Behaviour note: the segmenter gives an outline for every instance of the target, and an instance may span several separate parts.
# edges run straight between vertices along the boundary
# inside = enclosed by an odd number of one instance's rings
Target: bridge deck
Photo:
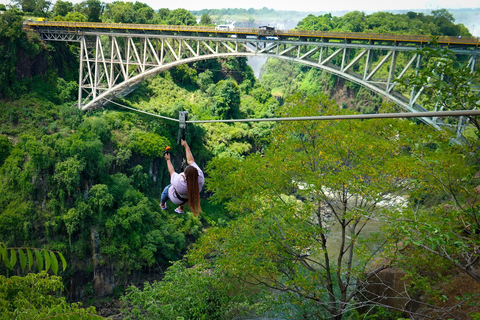
[[[44,21],[34,22],[30,21],[25,24],[30,28],[35,29],[52,29],[65,31],[70,33],[85,32],[102,32],[160,34],[199,35],[203,36],[232,37],[244,38],[249,37],[270,37],[274,39],[286,40],[287,39],[296,40],[329,41],[366,42],[370,43],[379,42],[384,42],[394,43],[398,45],[407,44],[425,44],[435,39],[440,45],[471,47],[476,48],[480,47],[480,39],[475,37],[461,37],[417,35],[373,33],[340,32],[320,31],[286,30],[273,30],[266,35],[261,28],[235,28],[232,30],[218,30],[214,27],[202,26],[166,25],[136,24],[108,23],[67,22],[57,21]]]

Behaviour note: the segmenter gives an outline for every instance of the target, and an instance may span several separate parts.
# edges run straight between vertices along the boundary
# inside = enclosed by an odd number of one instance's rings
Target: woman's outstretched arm
[[[164,157],[167,163],[167,166],[170,176],[175,172],[173,165],[170,159],[170,154],[166,153]]]
[[[187,162],[189,166],[190,165],[195,162],[194,158],[188,145],[186,141],[185,140],[181,140],[181,144],[185,149]]]

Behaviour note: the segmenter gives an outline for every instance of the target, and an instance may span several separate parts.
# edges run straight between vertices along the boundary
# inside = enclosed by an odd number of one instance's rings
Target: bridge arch
[[[99,106],[108,103],[108,100],[119,95],[124,95],[125,92],[131,92],[131,88],[136,86],[143,81],[160,73],[183,64],[187,64],[199,61],[225,57],[243,57],[256,56],[251,53],[236,53],[234,54],[228,53],[214,55],[188,58],[178,61],[171,62],[154,68],[137,75],[129,79],[117,84],[109,90],[105,91],[83,105],[79,104],[79,108],[85,111]]]
[[[395,103],[407,111],[412,111],[412,108],[404,101],[396,96],[354,76],[341,71],[330,66],[311,62],[306,60],[292,57],[275,55],[264,53],[252,53],[245,52],[241,53],[223,53],[212,55],[206,55],[198,57],[194,57],[168,63],[154,68],[137,75],[129,79],[117,84],[109,90],[102,93],[87,103],[79,106],[83,111],[97,107],[106,103],[115,96],[122,95],[126,92],[131,92],[131,88],[136,86],[141,82],[162,72],[183,64],[187,64],[204,60],[226,57],[248,57],[259,56],[269,58],[274,58],[293,62],[305,65],[322,70],[343,78],[348,81],[361,85]],[[427,118],[421,118],[427,123],[439,129],[438,123]]]
[[[235,30],[229,33],[220,34],[208,27],[137,25],[126,25],[82,23],[54,22],[46,24],[36,24],[42,39],[52,41],[80,41],[80,69],[78,103],[79,108],[86,110],[103,104],[110,98],[128,92],[144,79],[179,65],[212,58],[262,56],[292,61],[323,70],[363,86],[395,103],[407,112],[422,112],[427,111],[421,106],[422,88],[408,88],[405,95],[396,90],[397,80],[420,66],[422,57],[417,51],[418,47],[424,46],[428,41],[424,36],[314,32],[290,30],[278,32],[278,37],[260,38],[251,33],[256,29]],[[470,68],[474,70],[480,54],[479,39],[461,39],[445,37],[442,41],[447,45],[456,45],[451,50],[469,63]],[[439,118],[420,118],[425,122],[437,128],[443,125]]]

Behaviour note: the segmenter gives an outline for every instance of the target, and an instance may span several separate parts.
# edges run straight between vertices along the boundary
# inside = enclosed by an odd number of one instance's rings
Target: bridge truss
[[[80,41],[80,68],[78,107],[85,110],[106,104],[113,97],[128,94],[143,80],[161,72],[179,65],[212,58],[262,56],[283,59],[303,64],[326,71],[363,86],[392,101],[406,111],[413,112],[423,112],[428,111],[421,105],[425,98],[422,94],[423,88],[403,88],[400,92],[397,80],[421,67],[423,57],[418,53],[419,44],[379,42],[346,40],[326,41],[307,39],[279,40],[275,38],[259,39],[255,37],[229,37],[186,35],[172,35],[133,33],[122,33],[87,31],[74,33],[62,30],[40,29],[42,39],[52,41]],[[465,62],[472,71],[477,67],[480,51],[479,47],[458,47],[451,49],[460,61]],[[446,124],[439,118],[420,118],[426,123],[439,129]],[[461,135],[467,122],[465,118],[460,118],[457,124],[457,134]],[[436,111],[442,111],[440,106]]]

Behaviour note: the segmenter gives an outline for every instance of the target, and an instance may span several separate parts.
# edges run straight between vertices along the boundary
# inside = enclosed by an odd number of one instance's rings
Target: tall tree
[[[193,14],[188,11],[184,9],[176,9],[171,11],[170,11],[168,16],[165,21],[167,24],[174,25],[196,25],[196,18]]]
[[[52,2],[47,0],[36,0],[35,9],[35,11],[41,13],[45,18],[47,15],[47,13],[52,5]]]
[[[200,21],[200,25],[212,25],[213,23],[212,18],[207,14],[203,14],[201,17]]]
[[[400,215],[394,215],[391,222],[387,225],[391,234],[395,236],[396,241],[402,241],[402,246],[406,246],[410,255],[422,256],[424,260],[432,261],[431,265],[437,266],[444,263],[450,269],[454,268],[468,275],[475,281],[480,283],[480,194],[478,162],[478,141],[476,150],[470,145],[452,146],[448,144],[448,135],[447,139],[439,137],[436,144],[421,142],[417,143],[411,152],[412,157],[418,159],[417,171],[420,177],[411,187],[411,199],[414,206]],[[412,263],[403,264],[410,272],[419,265]],[[416,273],[417,278],[422,273]]]
[[[420,49],[417,51],[422,57],[423,62],[420,68],[400,81],[402,85],[410,87],[414,86],[418,90],[422,89],[425,99],[421,102],[430,110],[472,110],[478,107],[479,96],[476,87],[480,82],[480,71],[473,66],[469,61],[462,61],[450,50],[433,46]],[[477,135],[480,140],[480,123],[477,116],[468,116],[467,119],[461,118],[457,120],[469,122],[475,126]],[[461,136],[461,132],[457,132],[457,139],[462,140],[466,139]]]
[[[87,18],[89,22],[100,22],[101,20],[101,16],[103,12],[104,8],[105,5],[99,0],[86,0],[81,3],[81,13],[85,15]]]
[[[382,241],[366,241],[367,235],[364,231],[379,215],[378,206],[394,207],[392,199],[403,193],[413,165],[401,150],[401,142],[410,132],[405,121],[339,121],[317,122],[283,122],[273,133],[272,142],[264,157],[253,155],[241,161],[224,158],[213,161],[209,168],[209,190],[215,192],[214,199],[226,202],[227,208],[240,216],[237,220],[226,227],[209,229],[189,257],[200,264],[207,257],[228,277],[239,279],[245,283],[269,290],[273,295],[288,300],[287,309],[293,305],[302,307],[303,316],[309,314],[312,319],[340,319],[353,309],[364,306],[364,302],[354,301],[354,297],[363,290],[363,279],[380,271],[383,267],[372,267],[371,260],[378,256],[382,246]],[[338,114],[338,107],[323,96],[307,97],[297,95],[288,101],[280,114],[285,117]]]
[[[68,13],[73,11],[73,3],[68,1],[57,0],[54,5],[52,11],[53,16],[66,16]]]
[[[12,2],[17,5],[21,8],[23,12],[33,12],[35,9],[36,4],[36,0],[16,0]]]

